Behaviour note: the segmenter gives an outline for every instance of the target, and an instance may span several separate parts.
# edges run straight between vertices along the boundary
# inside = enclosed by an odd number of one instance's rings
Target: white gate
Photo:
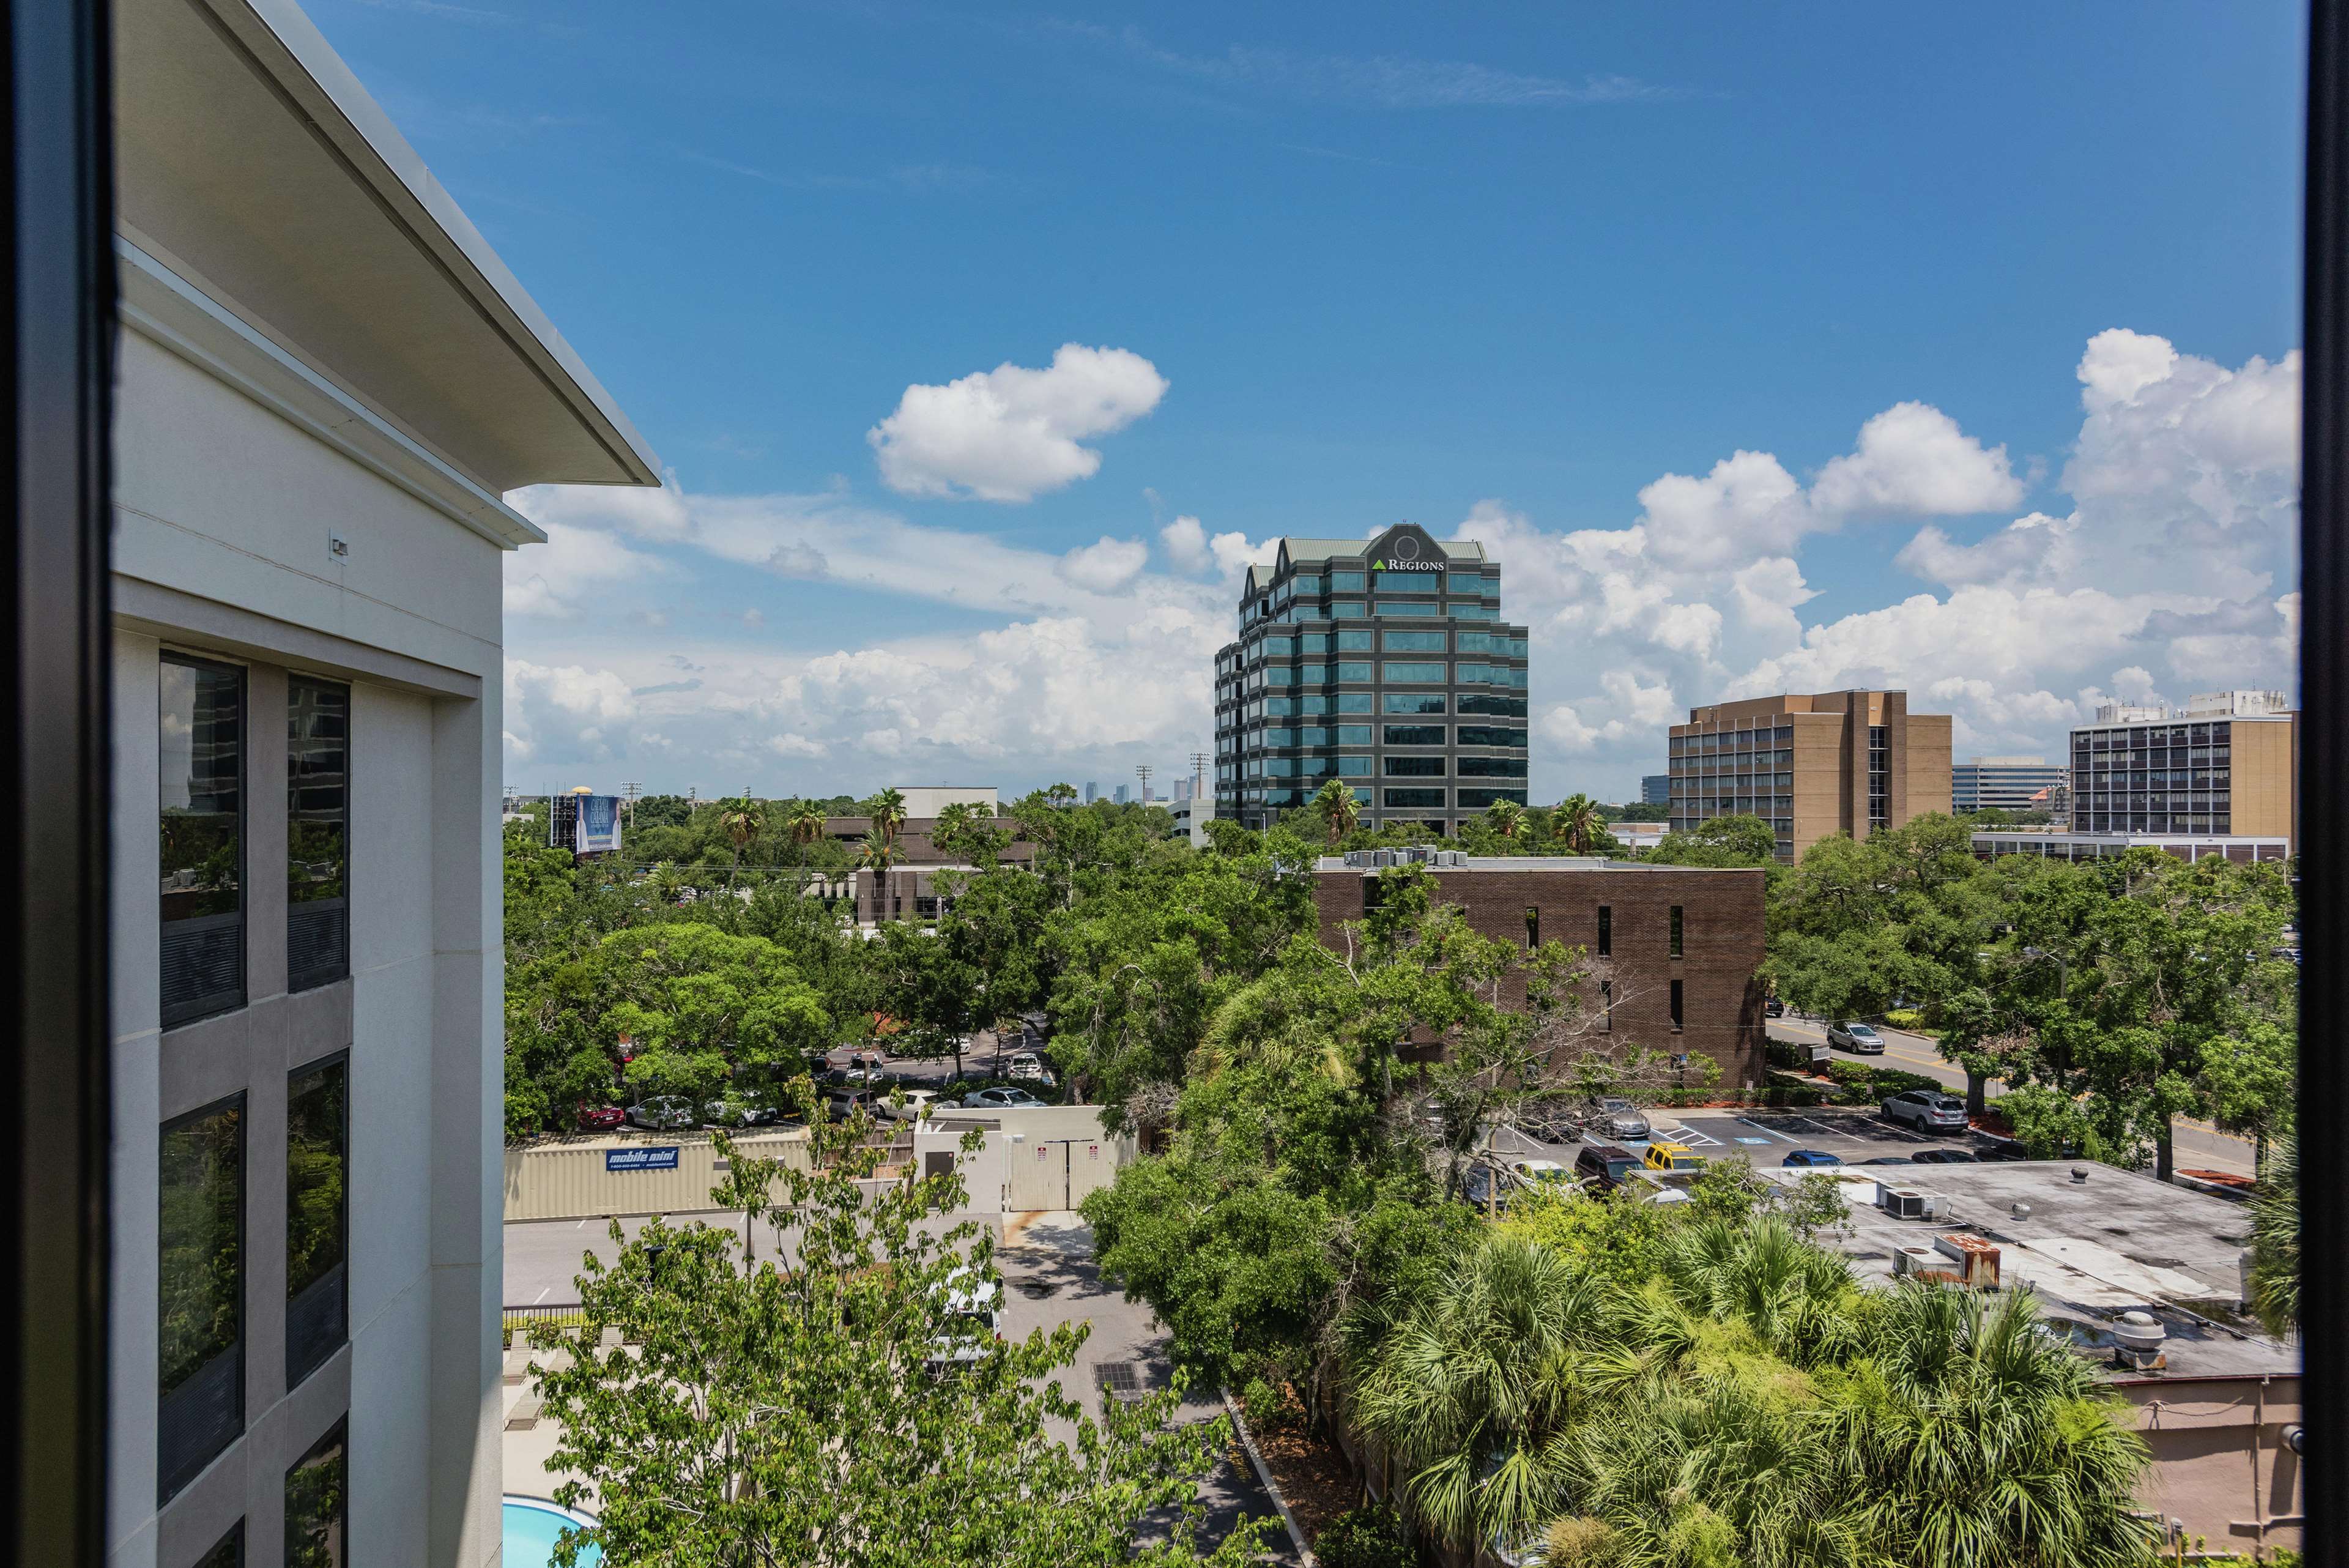
[[[1009,1151],[1009,1209],[1013,1211],[1065,1210],[1077,1209],[1090,1193],[1112,1182],[1116,1167],[1105,1138],[1088,1139],[1046,1140],[1015,1146]]]

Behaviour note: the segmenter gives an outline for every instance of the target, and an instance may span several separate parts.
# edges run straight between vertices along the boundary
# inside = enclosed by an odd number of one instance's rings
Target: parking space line
[[[1773,1137],[1790,1143],[1799,1142],[1795,1138],[1778,1133],[1767,1126],[1745,1117],[1737,1118],[1739,1124],[1748,1126]]]
[[[1689,1147],[1718,1146],[1721,1140],[1684,1124],[1675,1124],[1667,1141],[1678,1142]]]

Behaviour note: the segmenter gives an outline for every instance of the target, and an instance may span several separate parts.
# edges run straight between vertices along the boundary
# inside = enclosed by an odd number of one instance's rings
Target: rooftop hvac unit
[[[1914,1189],[1886,1187],[1880,1189],[1879,1206],[1893,1218],[1916,1220],[1925,1218],[1927,1199],[1924,1194]]]
[[[1979,1237],[1961,1232],[1937,1237],[1934,1243],[1936,1251],[1958,1261],[1956,1272],[1967,1286],[1993,1290],[2000,1287],[2001,1251],[1997,1246]]]
[[[1909,1275],[1939,1267],[1939,1256],[1933,1248],[1920,1244],[1907,1244],[1898,1248],[1894,1256],[1896,1275]]]

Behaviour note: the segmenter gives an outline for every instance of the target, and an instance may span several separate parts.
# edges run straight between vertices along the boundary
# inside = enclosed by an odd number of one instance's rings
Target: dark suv
[[[1640,1160],[1620,1146],[1603,1143],[1587,1143],[1578,1151],[1574,1168],[1575,1176],[1601,1189],[1612,1189],[1634,1179],[1633,1174],[1640,1168]]]

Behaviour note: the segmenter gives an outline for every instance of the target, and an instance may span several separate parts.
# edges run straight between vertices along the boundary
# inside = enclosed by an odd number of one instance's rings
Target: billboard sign
[[[601,794],[577,797],[579,812],[574,849],[577,853],[617,852],[621,843],[620,796]]]
[[[678,1146],[613,1148],[605,1150],[605,1168],[608,1172],[676,1169],[678,1165],[679,1149]]]

